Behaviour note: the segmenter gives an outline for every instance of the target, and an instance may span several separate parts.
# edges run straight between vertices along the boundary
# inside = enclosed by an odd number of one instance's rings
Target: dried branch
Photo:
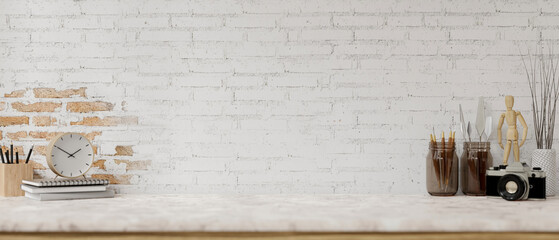
[[[552,149],[553,141],[557,102],[559,98],[559,76],[557,72],[559,61],[556,61],[553,49],[551,45],[548,50],[548,54],[544,54],[541,49],[537,49],[535,54],[531,54],[529,50],[526,56],[528,59],[528,65],[525,60],[525,56],[521,54],[522,60],[529,85],[531,95],[535,136],[538,149]]]

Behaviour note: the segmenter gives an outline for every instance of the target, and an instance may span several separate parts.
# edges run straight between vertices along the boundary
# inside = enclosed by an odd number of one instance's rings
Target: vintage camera
[[[503,165],[488,169],[486,173],[486,196],[500,196],[504,199],[510,201],[532,199],[546,199],[546,176],[544,171],[540,168],[534,167],[532,170],[526,163],[514,162],[507,166]]]

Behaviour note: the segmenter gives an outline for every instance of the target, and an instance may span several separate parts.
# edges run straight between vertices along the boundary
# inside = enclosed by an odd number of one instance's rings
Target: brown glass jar
[[[451,196],[455,195],[458,189],[458,158],[455,152],[455,144],[449,144],[447,143],[443,145],[441,142],[434,143],[430,141],[429,147],[429,151],[426,158],[426,184],[428,193],[434,196]]]
[[[493,166],[493,159],[490,150],[490,142],[464,142],[464,150],[461,156],[460,161],[461,189],[464,194],[474,196],[486,196],[486,181],[485,175],[488,168]]]

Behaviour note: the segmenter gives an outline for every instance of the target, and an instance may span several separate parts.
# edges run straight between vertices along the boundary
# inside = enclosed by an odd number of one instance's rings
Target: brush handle
[[[32,146],[27,156],[25,163],[28,164],[28,163],[30,159],[30,157],[32,153],[34,146]]]

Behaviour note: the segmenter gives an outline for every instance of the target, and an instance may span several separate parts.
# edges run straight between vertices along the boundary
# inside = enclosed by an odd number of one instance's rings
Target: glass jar
[[[461,188],[463,193],[467,195],[478,196],[486,196],[486,179],[485,175],[488,168],[493,166],[493,159],[490,150],[490,142],[465,142],[463,154],[461,155],[460,162]]]
[[[440,142],[435,143],[430,141],[429,150],[426,159],[426,184],[428,193],[434,196],[451,196],[455,195],[458,189],[458,158],[455,151],[455,144],[450,144],[448,143],[444,144]]]

